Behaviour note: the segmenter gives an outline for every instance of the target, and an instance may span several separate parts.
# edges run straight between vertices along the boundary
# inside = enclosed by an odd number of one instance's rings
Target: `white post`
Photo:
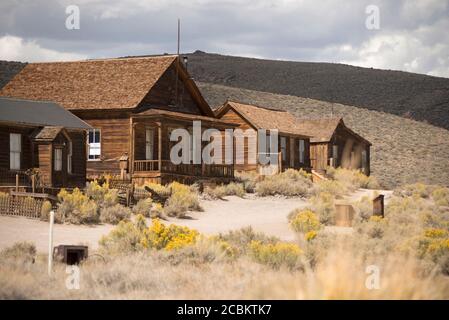
[[[54,212],[52,209],[50,212],[49,223],[50,221],[49,230],[49,237],[48,256],[48,274],[50,277],[52,273],[53,247],[53,232],[54,216]]]

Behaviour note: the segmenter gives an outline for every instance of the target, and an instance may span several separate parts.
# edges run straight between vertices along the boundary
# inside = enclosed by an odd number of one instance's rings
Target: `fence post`
[[[52,210],[50,211],[49,224],[50,222],[49,229],[49,237],[48,256],[48,276],[51,276],[52,272],[53,252],[53,235],[54,215],[54,211]]]
[[[35,193],[35,177],[34,173],[31,177],[32,187],[32,193]]]
[[[16,173],[16,192],[18,192],[19,184],[19,175],[20,174]]]

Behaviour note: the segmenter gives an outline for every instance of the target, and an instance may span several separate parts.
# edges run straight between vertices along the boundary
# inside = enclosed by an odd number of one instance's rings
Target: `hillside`
[[[390,188],[406,183],[413,183],[419,181],[430,184],[438,184],[449,185],[449,131],[432,125],[381,112],[345,105],[292,96],[267,93],[203,83],[198,83],[203,94],[211,105],[218,106],[228,99],[286,110],[300,117],[311,118],[322,116],[330,116],[333,104],[334,115],[342,115],[346,124],[373,143],[371,161],[372,174],[378,177],[383,186]]]
[[[194,79],[198,81],[273,93],[311,98],[367,108],[373,110],[386,112],[426,122],[449,129],[449,78],[441,78],[412,73],[356,67],[342,64],[298,62],[266,60],[219,55],[197,51],[189,56],[188,68]]]

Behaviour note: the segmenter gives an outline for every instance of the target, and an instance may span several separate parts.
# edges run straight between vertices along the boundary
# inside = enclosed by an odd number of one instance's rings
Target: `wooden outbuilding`
[[[327,167],[340,167],[350,169],[360,169],[365,175],[370,175],[370,151],[371,143],[367,140],[346,126],[341,116],[334,118],[306,119],[298,120],[303,132],[312,137],[310,141],[310,157],[312,169],[320,173],[324,173]]]
[[[309,151],[310,137],[298,126],[296,117],[286,111],[252,105],[232,101],[228,101],[215,110],[216,117],[229,122],[236,124],[243,132],[249,129],[256,131],[263,129],[267,130],[267,134],[272,130],[277,130],[278,134],[278,150],[270,150],[269,145],[265,149],[265,153],[275,153],[279,155],[278,168],[272,172],[284,171],[288,168],[310,170],[310,160]],[[251,137],[245,136],[244,147],[240,151],[236,147],[235,156],[235,170],[242,171],[259,171],[259,173],[266,174],[266,166],[262,165],[258,162],[253,164],[250,160],[252,158],[258,158],[261,154],[260,145],[258,141],[259,137],[256,133],[255,140],[255,148],[250,147]],[[267,139],[267,144],[269,144],[269,139]]]
[[[168,137],[174,129],[181,128],[191,130],[193,121],[201,121],[202,130],[210,128],[223,130],[235,125],[217,119],[184,66],[177,56],[165,55],[163,56],[140,57],[49,63],[29,63],[0,92],[0,96],[23,98],[33,100],[48,100],[56,102],[91,125],[88,137],[87,173],[90,179],[104,174],[123,175],[124,169],[128,177],[139,183],[148,181],[165,183],[174,180],[189,182],[201,178],[228,180],[233,179],[233,164],[219,164],[191,163],[175,165],[170,161],[170,149],[173,144]]]
[[[20,185],[26,186],[31,183],[30,179],[31,171],[35,174],[36,183],[43,187],[69,187],[84,186],[86,179],[86,131],[92,128],[89,125],[71,113],[55,103],[3,98],[0,98],[0,185],[9,186],[16,184],[16,175],[20,177]]]

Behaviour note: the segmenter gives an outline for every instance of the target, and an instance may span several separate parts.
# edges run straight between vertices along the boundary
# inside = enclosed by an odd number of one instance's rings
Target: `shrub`
[[[256,191],[259,196],[279,195],[288,196],[300,196],[304,197],[308,196],[313,185],[309,174],[302,170],[296,171],[298,170],[289,169],[284,172],[279,174],[270,176],[266,176],[263,180],[257,183],[256,187]]]
[[[364,221],[369,220],[373,213],[373,205],[372,201],[368,196],[364,196],[359,200],[352,204],[355,211],[355,216],[354,220],[357,221]]]
[[[158,250],[162,249],[171,250],[182,248],[186,246],[192,245],[196,240],[199,234],[196,230],[190,229],[187,227],[179,226],[172,224],[167,226],[159,221],[159,219],[154,219],[151,226],[144,230],[143,236],[140,243],[145,248],[153,248]]]
[[[205,190],[205,193],[211,197],[213,199],[221,199],[226,196],[234,196],[243,197],[245,193],[245,189],[244,189],[243,185],[244,184],[231,182],[231,183],[225,185],[221,185],[214,188],[209,188],[208,186]]]
[[[314,194],[326,193],[331,195],[335,197],[341,197],[345,195],[349,192],[348,188],[345,185],[338,181],[334,180],[322,180],[315,184],[314,189]]]
[[[105,207],[101,209],[100,210],[100,221],[104,223],[114,224],[114,225],[119,223],[120,221],[129,219],[131,215],[131,211],[130,209],[119,204],[115,204],[117,205]]]
[[[103,185],[99,185],[97,181],[95,181],[88,183],[87,187],[85,192],[86,196],[94,200],[99,208],[105,208],[115,206],[118,202],[118,191],[115,189],[110,189],[108,183],[104,183]]]
[[[26,264],[27,263],[32,263],[35,261],[36,251],[37,253],[34,243],[28,242],[16,242],[11,246],[4,249],[0,252],[0,262],[7,261],[17,262]]]
[[[52,205],[50,201],[46,200],[42,203],[40,219],[44,221],[48,221],[49,220],[50,212],[52,209]]]
[[[418,253],[421,258],[428,259],[436,265],[444,275],[449,275],[449,231],[444,229],[426,229],[422,237],[420,238],[418,248]]]
[[[251,226],[250,226],[236,230],[232,230],[224,234],[220,233],[217,238],[221,241],[228,243],[229,245],[238,250],[239,254],[246,254],[249,244],[253,241],[257,241],[266,244],[271,243],[275,243],[279,241],[279,239],[275,237],[270,237],[264,234],[265,233],[255,232]]]
[[[305,240],[307,241],[311,241],[316,238],[318,234],[317,231],[313,230],[308,232],[305,234]]]
[[[319,220],[316,214],[312,211],[308,209],[302,210],[304,209],[296,209],[289,214],[291,228],[296,232],[302,233],[306,233],[310,231],[316,231],[320,229],[321,225]]]
[[[101,250],[105,251],[110,254],[126,254],[143,249],[141,245],[141,239],[142,239],[144,230],[147,228],[146,224],[145,219],[142,215],[138,215],[134,222],[130,221],[120,221],[116,227],[111,230],[109,234],[102,237],[99,242]]]
[[[296,245],[291,243],[281,242],[277,242],[274,244],[264,244],[259,241],[252,241],[249,246],[250,251],[250,255],[256,262],[267,265],[275,269],[279,269],[282,265],[292,270],[298,267],[298,263],[300,256],[302,252],[300,248]]]
[[[443,187],[437,187],[439,188],[435,188],[432,193],[432,198],[437,205],[440,206],[449,206],[449,188]]]
[[[199,199],[197,191],[195,189],[177,182],[173,182],[168,186],[171,190],[171,195],[166,204],[164,208],[164,213],[168,215],[168,216],[181,218],[184,217],[187,211],[201,211],[202,209],[199,203]]]
[[[236,181],[242,183],[246,193],[254,193],[256,190],[256,185],[260,177],[257,173],[258,172],[249,172],[244,171],[240,172],[236,172],[235,175]]]
[[[337,168],[329,167],[326,173],[333,179],[340,182],[342,184],[349,190],[352,191],[359,188],[372,189],[379,189],[380,186],[376,178],[372,176],[367,176],[363,174],[360,170],[354,170],[342,168]]]
[[[97,204],[92,200],[81,192],[78,188],[75,188],[71,194],[64,189],[62,189],[58,195],[58,198],[60,201],[55,217],[55,221],[59,223],[86,224],[93,223],[97,223],[99,220],[99,216],[97,208]]]
[[[431,187],[422,183],[417,183],[413,184],[407,184],[395,189],[393,194],[397,196],[404,197],[410,197],[412,196],[418,198],[429,198],[429,197],[431,193]]]
[[[151,217],[151,210],[153,206],[153,202],[151,198],[145,198],[147,199],[142,199],[137,202],[133,207],[132,210],[134,214],[138,215],[142,215],[145,217]]]
[[[316,195],[310,199],[313,211],[318,215],[320,223],[327,225],[331,225],[334,223],[335,209],[335,199],[333,195],[329,193],[325,192],[321,192]]]

